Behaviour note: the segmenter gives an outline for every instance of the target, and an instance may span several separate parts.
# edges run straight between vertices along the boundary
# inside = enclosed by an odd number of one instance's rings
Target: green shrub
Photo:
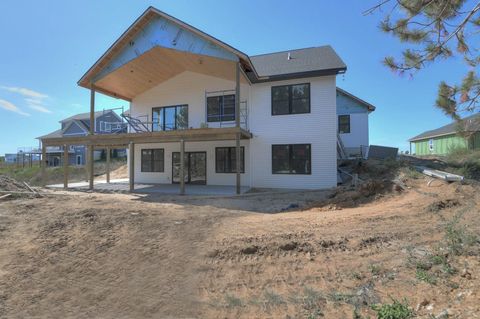
[[[399,300],[392,299],[392,303],[390,304],[375,305],[371,307],[377,314],[377,319],[408,319],[414,317],[414,312],[408,305],[407,299],[402,302],[397,301]]]

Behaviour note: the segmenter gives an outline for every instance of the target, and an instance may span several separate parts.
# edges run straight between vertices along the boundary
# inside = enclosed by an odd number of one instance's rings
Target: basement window
[[[207,122],[211,122],[234,121],[235,119],[235,97],[234,93],[229,95],[213,96],[207,97]]]
[[[284,145],[272,145],[272,174],[311,174],[311,144],[286,144]]]
[[[164,149],[141,149],[141,172],[164,172]]]
[[[236,147],[217,147],[215,153],[216,173],[236,173]],[[244,147],[240,147],[240,159],[241,157],[240,165],[241,169],[240,170],[241,174],[245,172],[244,157]]]
[[[339,133],[343,134],[350,133],[350,115],[339,115],[338,118],[338,129]]]
[[[310,113],[310,83],[304,84],[289,85],[279,86],[274,86],[271,88],[272,108],[271,114],[274,115],[299,114],[306,113]]]

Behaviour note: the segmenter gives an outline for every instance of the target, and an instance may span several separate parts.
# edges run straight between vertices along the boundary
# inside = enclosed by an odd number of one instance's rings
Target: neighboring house
[[[375,110],[375,106],[361,99],[342,89],[337,87],[336,98],[338,122],[338,132],[345,148],[347,155],[352,156],[359,156],[364,155],[366,147],[369,146],[369,114]]]
[[[424,132],[410,139],[410,153],[421,156],[426,155],[447,155],[451,150],[459,148],[470,149],[480,149],[480,114],[478,113],[462,119],[462,124],[454,122],[436,129]],[[459,130],[463,131],[463,134],[458,134]],[[414,149],[411,148],[413,143]]]
[[[16,163],[17,161],[17,154],[15,153],[11,153],[9,154],[5,154],[5,163],[10,163],[8,164]]]
[[[236,185],[238,194],[241,187],[316,189],[328,188],[337,186],[337,98],[342,101],[342,115],[350,115],[350,133],[342,133],[347,143],[352,149],[368,143],[368,112],[372,110],[366,103],[339,89],[337,97],[336,75],[346,72],[346,66],[330,45],[251,56],[177,19],[150,6],[87,72],[78,82],[80,86],[90,89],[93,107],[96,92],[130,101],[129,118],[130,129],[128,134],[110,134],[77,138],[43,138],[46,146],[66,144],[129,145],[130,190],[135,183],[179,183],[182,194],[184,184]],[[362,138],[350,142],[348,137],[357,126],[356,116],[364,113],[361,123]],[[91,170],[90,187],[93,188],[93,170]]]
[[[88,135],[90,127],[90,113],[81,113],[62,120],[60,121],[61,127],[60,129],[37,138],[41,140],[51,138],[57,138],[79,136],[84,136]],[[126,132],[126,126],[121,117],[112,110],[96,111],[94,116],[95,118],[94,129],[96,134],[108,134],[114,132]],[[84,165],[86,162],[86,147],[83,145],[70,145],[68,150],[69,154],[69,165]],[[58,166],[62,164],[63,150],[63,146],[50,146],[46,148],[47,162],[48,166]],[[102,151],[94,151],[94,160],[100,159]],[[123,154],[126,150],[119,151]]]

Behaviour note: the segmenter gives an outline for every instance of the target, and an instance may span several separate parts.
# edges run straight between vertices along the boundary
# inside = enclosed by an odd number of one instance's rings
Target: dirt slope
[[[405,298],[412,309],[418,307],[417,315],[421,319],[448,309],[452,318],[477,318],[480,311],[480,262],[477,241],[466,243],[467,233],[480,234],[479,198],[477,186],[438,183],[430,187],[421,179],[407,183],[411,188],[404,192],[375,196],[358,207],[338,209],[339,205],[323,204],[329,193],[324,192],[297,194],[257,195],[221,200],[184,197],[147,197],[113,194],[68,193],[35,199],[22,199],[0,202],[0,317],[140,318],[191,317],[214,318],[355,318],[375,317],[371,304],[390,302],[390,297]],[[456,238],[466,239],[458,247],[458,254],[451,251]],[[281,209],[288,206],[291,211],[275,214],[261,212]]]

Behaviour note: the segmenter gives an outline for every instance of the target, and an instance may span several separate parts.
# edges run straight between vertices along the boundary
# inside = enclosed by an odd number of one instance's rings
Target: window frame
[[[222,174],[236,174],[235,168],[231,165],[232,171],[228,172],[219,172],[217,164],[218,159],[218,155],[217,151],[220,149],[228,149],[229,158],[227,159],[231,162],[232,158],[231,157],[232,149],[235,153],[236,151],[236,146],[223,146],[219,147],[215,147],[215,173]],[[243,174],[245,173],[245,147],[241,145],[241,159],[243,163],[243,170],[241,166],[241,170],[240,173]]]
[[[311,144],[307,143],[300,143],[298,144],[272,144],[271,151],[271,165],[272,174],[277,175],[311,175],[312,173],[312,148]],[[308,146],[309,148],[308,169],[308,173],[293,173],[292,171],[294,159],[293,158],[293,146]],[[274,158],[274,147],[277,147],[283,147],[288,146],[289,150],[289,159],[288,157],[289,163],[289,173],[274,172],[274,162],[273,164]]]
[[[307,82],[308,83],[299,83],[283,85],[272,86],[271,89],[271,115],[274,116],[288,115],[301,114],[307,114],[311,113],[311,83]],[[307,85],[308,89],[308,111],[304,112],[293,112],[293,102],[292,104],[293,98],[292,88],[293,86],[297,86],[299,85]],[[274,97],[273,90],[277,88],[281,88],[284,87],[288,87],[288,92],[289,98],[288,96],[289,111],[288,113],[276,114],[275,115],[273,111],[274,109]]]
[[[338,128],[338,133],[341,134],[350,134],[351,132],[351,118],[350,114],[340,114],[342,115],[338,115],[338,120],[337,124]],[[343,117],[348,117],[348,132],[340,130],[340,118]]]
[[[428,142],[429,151],[432,151],[433,153],[434,149],[434,139],[432,138],[430,138]]]
[[[140,171],[143,173],[164,173],[165,171],[165,152],[164,148],[142,148],[140,151]],[[157,171],[153,170],[154,169],[154,165],[153,164],[155,161],[154,151],[162,151],[162,163],[161,170]],[[149,158],[150,166],[151,164],[150,170],[144,170],[143,164],[144,162],[144,156],[143,151],[151,151],[150,160]]]
[[[165,110],[169,108],[175,108],[175,128],[171,130],[179,130],[177,120],[178,108],[185,107],[186,107],[187,111],[187,121],[186,128],[182,128],[184,129],[188,129],[189,125],[189,119],[188,104],[180,104],[178,105],[163,106],[157,107],[153,107],[152,110],[152,132],[166,131],[168,130],[165,130],[166,125],[165,124]],[[163,124],[159,123],[157,123],[160,128],[161,125],[162,129],[160,130],[154,130],[154,124],[153,120],[154,118],[154,114],[156,110],[161,110],[163,114],[164,123]]]
[[[206,119],[207,123],[229,122],[233,122],[236,120],[236,116],[235,107],[236,107],[235,102],[235,94],[225,94],[221,95],[216,95],[206,96],[206,102],[205,100],[206,106]],[[220,112],[218,120],[211,120],[209,119],[208,106],[208,99],[210,98],[221,98]],[[227,97],[228,95],[228,97],[233,96],[234,102],[234,108],[233,119],[229,120],[224,120],[225,112],[225,97]],[[227,115],[230,116],[232,115]]]

